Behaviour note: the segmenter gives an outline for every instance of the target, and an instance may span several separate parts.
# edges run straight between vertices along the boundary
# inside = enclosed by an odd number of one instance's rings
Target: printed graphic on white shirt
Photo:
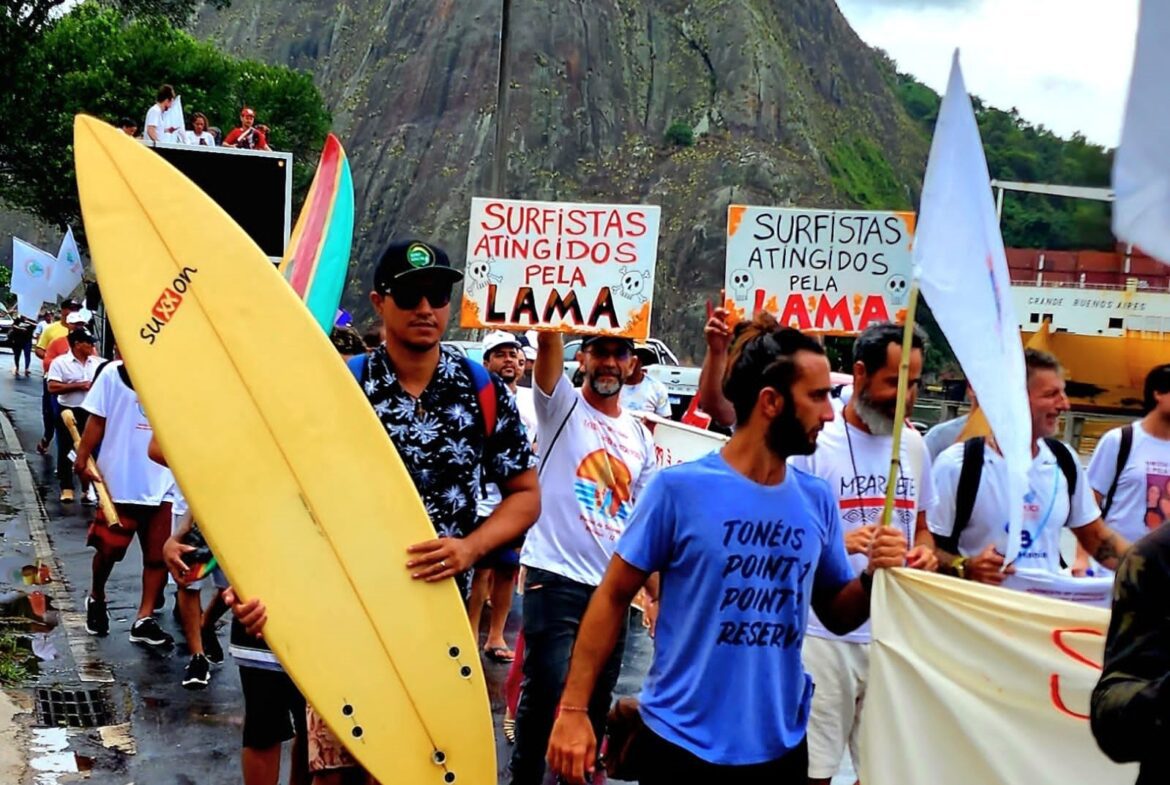
[[[1152,530],[1170,521],[1170,441],[1157,438],[1147,433],[1139,421],[1133,424],[1133,438],[1130,454],[1117,480],[1117,485],[1112,504],[1106,517],[1106,523],[1128,541],[1134,542]],[[1088,466],[1088,477],[1093,489],[1105,497],[1114,481],[1122,428],[1108,431],[1099,441]]]
[[[814,454],[792,458],[789,463],[825,479],[837,500],[844,534],[879,522],[884,508],[893,439],[891,435],[877,436],[847,424],[841,414],[825,427],[819,436]],[[930,459],[922,438],[916,431],[907,428],[903,433],[900,466],[896,480],[892,524],[898,526],[912,548],[917,527],[918,513],[934,507],[936,496],[931,474]],[[844,636],[835,636],[824,627],[814,613],[810,611],[808,634],[823,638],[863,643],[870,642],[869,623]],[[855,573],[859,574],[866,567],[867,555],[858,553],[848,556]]]
[[[1030,463],[1019,554],[1015,562],[1016,568],[1030,568],[1058,572],[1060,568],[1060,533],[1063,527],[1077,528],[1094,522],[1100,514],[1083,467],[1077,459],[1078,474],[1075,491],[1070,499],[1068,484],[1053,452],[1046,442],[1038,441],[1036,455]],[[1006,552],[1008,525],[1006,464],[995,449],[987,448],[984,454],[984,467],[969,522],[959,535],[958,545],[961,556],[976,556],[991,544],[1001,554]],[[934,466],[934,480],[940,500],[929,516],[930,529],[937,535],[948,536],[953,532],[958,483],[962,467],[964,444],[957,444],[942,452]],[[1066,444],[1057,449],[1072,450]]]
[[[609,417],[591,406],[563,376],[550,396],[534,389],[542,467],[541,472],[542,512],[536,524],[527,533],[521,562],[590,585],[599,584],[640,491],[655,468],[654,448],[649,432],[625,410],[617,417]]]

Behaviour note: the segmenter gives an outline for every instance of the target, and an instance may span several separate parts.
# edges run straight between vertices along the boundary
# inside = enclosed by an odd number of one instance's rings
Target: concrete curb
[[[25,454],[9,417],[0,415],[0,444],[10,457],[13,471],[13,504],[25,515],[31,534],[36,556],[42,563],[50,565],[53,580],[43,588],[60,614],[61,623],[81,682],[102,683],[114,683],[114,676],[102,660],[95,640],[85,632],[85,614],[77,610],[64,583],[64,568],[53,550],[48,533],[48,518],[42,500],[37,491]]]

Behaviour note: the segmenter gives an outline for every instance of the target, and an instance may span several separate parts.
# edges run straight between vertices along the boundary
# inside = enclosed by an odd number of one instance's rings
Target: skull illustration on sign
[[[752,274],[747,269],[737,269],[732,272],[731,280],[731,284],[735,300],[741,302],[749,299],[754,280]]]
[[[892,304],[899,306],[905,305],[908,297],[908,293],[909,285],[905,277],[901,275],[892,275],[887,279],[886,286],[886,292]]]
[[[651,277],[649,272],[622,267],[619,271],[621,278],[619,292],[625,298],[638,303],[647,303],[647,298],[643,292],[646,281]]]
[[[466,287],[469,292],[476,293],[491,283],[499,283],[503,277],[491,274],[492,260],[470,260],[467,265],[467,282]]]

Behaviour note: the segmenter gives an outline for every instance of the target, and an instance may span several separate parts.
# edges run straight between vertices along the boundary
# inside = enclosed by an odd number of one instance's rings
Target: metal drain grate
[[[38,725],[56,727],[92,728],[113,724],[113,713],[109,697],[103,688],[87,688],[37,687],[36,692],[36,712]]]
[[[0,452],[0,460],[17,460],[25,457],[26,456],[22,453]]]

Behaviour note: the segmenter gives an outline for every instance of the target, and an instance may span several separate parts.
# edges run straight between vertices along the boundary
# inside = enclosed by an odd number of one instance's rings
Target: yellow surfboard
[[[404,466],[374,412],[333,346],[278,271],[227,214],[161,157],[101,121],[80,115],[75,122],[76,171],[86,231],[109,319],[153,429],[206,537],[239,594],[263,599],[269,611],[265,637],[304,695],[367,770],[386,785],[445,783],[487,785],[496,781],[495,752],[487,691],[475,643],[455,583],[425,584],[412,580],[405,566],[407,546],[436,535]]]

